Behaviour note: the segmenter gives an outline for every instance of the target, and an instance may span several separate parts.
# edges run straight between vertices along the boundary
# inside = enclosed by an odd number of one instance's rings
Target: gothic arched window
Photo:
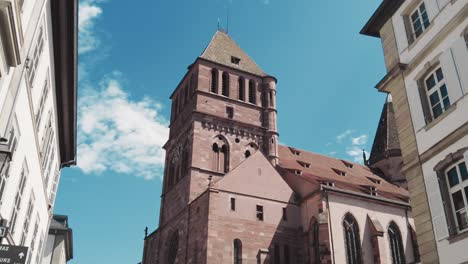
[[[255,84],[253,80],[250,80],[249,83],[249,102],[253,104],[257,103],[256,102],[255,88]]]
[[[400,231],[397,225],[393,222],[391,222],[388,229],[388,233],[391,252],[392,258],[392,263],[395,264],[401,264],[406,263],[405,258],[405,252],[404,254],[402,239]]]
[[[245,82],[244,78],[240,77],[238,80],[238,99],[242,101],[245,101]]]
[[[229,74],[226,72],[225,71],[222,75],[222,95],[228,97],[229,95]]]
[[[233,243],[234,252],[233,253],[234,260],[234,264],[242,264],[242,244],[241,240],[237,239],[235,239]]]
[[[357,222],[353,216],[349,212],[345,217],[343,223],[345,239],[345,244],[347,259],[347,264],[361,264],[361,248],[359,232],[359,228]]]
[[[216,136],[216,141],[212,146],[212,168],[213,170],[218,172],[225,173],[228,171],[229,165],[229,151],[228,146],[226,141],[222,136],[218,136],[217,138]]]
[[[167,250],[167,260],[169,264],[174,264],[177,257],[177,255],[179,247],[179,239],[178,230],[176,230],[172,235],[170,238]]]
[[[211,92],[213,93],[217,93],[218,87],[218,76],[217,71],[216,69],[212,69],[211,74]]]

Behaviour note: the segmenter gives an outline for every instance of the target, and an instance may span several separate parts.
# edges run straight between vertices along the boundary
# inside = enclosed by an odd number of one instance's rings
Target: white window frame
[[[11,222],[10,229],[12,234],[14,234],[17,221],[18,214],[21,209],[22,200],[25,187],[26,186],[28,173],[29,173],[27,168],[26,163],[25,163],[21,172],[20,179],[18,186],[17,193],[16,193],[14,206],[13,206],[10,220]]]
[[[45,103],[48,97],[46,96],[49,94],[49,90],[50,84],[48,76],[48,70],[47,72],[47,76],[42,90],[40,99],[37,112],[36,111],[35,118],[36,128],[40,128],[39,127],[41,123],[43,112],[45,105]]]
[[[42,25],[39,29],[37,38],[36,39],[36,45],[35,45],[33,53],[31,55],[27,64],[28,74],[28,82],[31,88],[32,88],[41,56],[44,50],[45,36],[44,38],[45,33],[44,30],[45,30],[43,26]]]
[[[443,114],[444,112],[450,108],[451,104],[450,95],[449,95],[444,73],[442,67],[438,66],[428,74],[426,76],[424,79],[424,85],[426,96],[426,100],[427,100],[430,113],[433,119],[435,119]],[[431,101],[431,97],[435,92],[439,98],[438,102],[432,105]],[[436,116],[434,112],[434,107],[440,105],[442,112]],[[428,87],[427,81],[432,77],[435,83],[433,87]],[[441,88],[445,86],[446,96],[442,96]],[[440,81],[437,73],[439,70],[442,75],[442,79]],[[446,106],[444,101],[446,98],[448,101],[448,106]]]
[[[431,23],[424,1],[423,1],[419,4],[418,4],[416,8],[410,13],[409,20],[411,24],[412,34],[413,32],[414,39],[416,39],[422,35],[430,25]],[[420,22],[421,33],[417,34],[417,30],[420,27],[416,28],[415,25],[416,20]],[[413,21],[413,15],[417,14],[417,18]],[[423,20],[423,15],[424,13],[427,19],[428,20]],[[423,22],[427,21],[427,25]]]
[[[458,231],[468,230],[468,198],[465,192],[465,188],[468,188],[468,179],[462,180],[459,166],[464,162],[467,167],[467,163],[463,160],[461,160],[450,166],[445,170],[445,177],[447,184],[448,192],[450,197],[450,201],[452,206],[452,212],[456,225]],[[464,208],[462,208],[456,211],[455,206],[452,195],[459,191],[461,192],[464,204]],[[449,179],[448,172],[455,168],[456,170],[459,183],[452,187],[451,188]],[[457,212],[465,212],[465,215],[467,223],[464,228],[460,228],[460,224],[458,223]]]
[[[22,234],[20,242],[20,245],[25,246],[26,241],[28,233],[29,233],[29,229],[31,221],[31,217],[34,210],[35,197],[33,192],[31,192],[30,198],[28,203],[27,210],[24,221],[23,226]]]

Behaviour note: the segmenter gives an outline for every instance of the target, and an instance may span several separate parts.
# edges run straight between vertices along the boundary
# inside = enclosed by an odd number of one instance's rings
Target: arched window
[[[179,243],[179,239],[178,230],[174,231],[170,238],[167,250],[167,260],[169,264],[174,264],[176,260],[178,251]]]
[[[218,136],[215,143],[213,143],[212,148],[212,169],[215,171],[224,173],[228,172],[229,164],[229,151],[228,146],[226,141],[222,136]]]
[[[343,223],[345,239],[345,244],[347,259],[347,264],[361,264],[361,248],[359,232],[359,228],[357,223],[354,217],[349,213],[345,217]]]
[[[238,80],[238,99],[242,101],[245,101],[245,82],[244,78],[240,77]]]
[[[256,100],[255,87],[255,82],[252,80],[250,80],[249,83],[249,102],[253,104],[256,104]]]
[[[234,260],[234,264],[242,264],[242,244],[241,240],[237,239],[235,239],[233,245],[234,252],[233,253]]]
[[[226,72],[225,71],[222,75],[222,95],[228,97],[229,95],[229,74]]]
[[[212,69],[211,74],[211,92],[213,93],[217,93],[218,87],[218,76],[217,71],[216,69]]]
[[[406,263],[405,258],[405,252],[404,254],[402,239],[400,231],[397,225],[393,222],[391,222],[389,226],[388,231],[389,241],[392,258],[392,263],[395,264],[401,264]]]

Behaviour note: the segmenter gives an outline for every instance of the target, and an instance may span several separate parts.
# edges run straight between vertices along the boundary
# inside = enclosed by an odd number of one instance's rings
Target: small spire
[[[220,30],[220,19],[218,16],[217,25],[217,29]]]
[[[144,231],[145,235],[145,240],[147,238],[148,234],[148,227],[146,226]]]
[[[365,149],[362,149],[363,154],[361,155],[363,155],[363,159],[364,165],[368,165],[368,161],[366,155]]]

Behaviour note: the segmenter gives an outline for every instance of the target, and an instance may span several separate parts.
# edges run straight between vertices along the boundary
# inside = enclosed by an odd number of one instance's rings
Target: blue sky
[[[385,75],[380,39],[359,35],[359,31],[380,3],[380,0],[328,1],[296,0],[200,0],[144,1],[80,0],[79,55],[78,167],[63,170],[54,213],[67,214],[74,232],[74,260],[70,263],[108,263],[119,264],[138,263],[141,259],[145,225],[152,231],[158,224],[164,152],[160,149],[167,139],[170,108],[169,96],[193,61],[201,54],[215,32],[218,18],[225,28],[227,7],[230,13],[229,34],[264,70],[278,79],[278,127],[281,143],[316,152],[360,162],[362,148],[370,150],[385,96],[372,87]]]

